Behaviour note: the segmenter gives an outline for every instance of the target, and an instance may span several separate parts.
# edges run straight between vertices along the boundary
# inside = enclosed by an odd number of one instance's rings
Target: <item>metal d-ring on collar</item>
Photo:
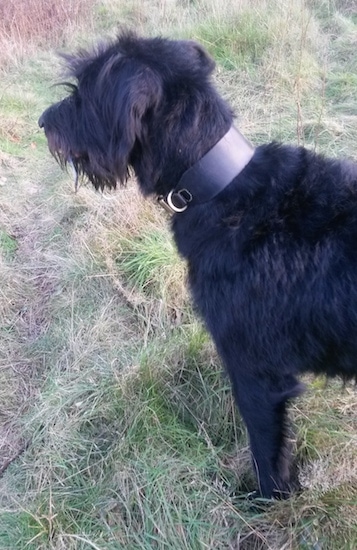
[[[161,196],[158,199],[159,204],[167,211],[170,213],[180,213],[186,210],[187,206],[192,200],[192,196],[190,192],[186,189],[182,189],[177,192],[175,190],[171,190],[165,198]]]
[[[221,138],[211,150],[183,174],[177,186],[166,195],[158,198],[159,203],[170,213],[181,213],[185,211],[190,204],[198,204],[210,201],[222,191],[245,167],[251,159],[254,153],[254,148],[233,125],[228,132]]]

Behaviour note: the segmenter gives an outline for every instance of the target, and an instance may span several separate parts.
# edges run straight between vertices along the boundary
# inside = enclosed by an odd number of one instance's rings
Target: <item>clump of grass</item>
[[[185,276],[185,267],[183,262],[180,258],[171,236],[166,229],[152,227],[137,238],[122,238],[120,242],[121,252],[116,261],[118,268],[137,290],[144,293],[147,297],[158,298],[181,305],[186,294],[184,290]]]
[[[147,227],[141,235],[129,237],[126,233],[120,235],[115,249],[119,248],[114,261],[107,254],[106,263],[112,275],[114,284],[126,301],[137,313],[139,322],[145,326],[145,342],[147,342],[147,335],[156,331],[169,330],[176,326],[188,321],[191,316],[191,310],[188,303],[185,281],[185,264],[179,256],[171,237],[165,227],[161,223],[159,227],[151,226]]]

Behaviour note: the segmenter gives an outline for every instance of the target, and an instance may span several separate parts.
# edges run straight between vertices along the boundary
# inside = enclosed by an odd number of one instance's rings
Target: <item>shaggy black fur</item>
[[[188,263],[189,282],[194,300],[212,336],[229,374],[237,404],[247,425],[260,494],[267,497],[288,495],[294,484],[285,429],[287,401],[302,391],[296,376],[306,371],[350,378],[357,376],[357,167],[351,163],[323,158],[307,150],[273,143],[258,147],[248,165],[215,199],[206,203],[189,205],[186,211],[172,216],[172,228],[178,249]],[[160,38],[145,39],[123,33],[116,41],[91,53],[81,52],[76,56],[67,58],[71,76],[76,79],[68,97],[45,111],[38,122],[45,130],[51,152],[63,166],[70,161],[98,188],[115,187],[117,182],[124,182],[131,168],[135,173],[143,195],[164,195],[174,188],[182,174],[212,148],[231,127],[233,116],[230,108],[217,93],[209,79],[215,64],[200,46],[190,41],[172,41]]]

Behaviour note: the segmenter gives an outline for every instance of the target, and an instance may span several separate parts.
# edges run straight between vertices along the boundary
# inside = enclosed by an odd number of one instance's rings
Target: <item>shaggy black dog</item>
[[[40,116],[39,125],[45,130],[50,150],[61,165],[72,164],[78,174],[87,176],[96,188],[114,188],[118,182],[124,182],[132,168],[143,194],[157,196],[164,207],[172,212],[172,228],[179,252],[188,262],[190,286],[195,303],[211,334],[230,377],[236,401],[248,429],[253,460],[261,496],[287,496],[294,486],[286,427],[286,403],[303,390],[296,375],[306,371],[350,378],[357,375],[357,167],[351,163],[326,159],[305,149],[271,143],[254,149],[232,125],[232,111],[215,89],[210,79],[215,64],[199,45],[190,41],[173,41],[160,38],[146,39],[124,32],[111,44],[67,58],[70,75],[76,79],[67,98],[50,107]]]

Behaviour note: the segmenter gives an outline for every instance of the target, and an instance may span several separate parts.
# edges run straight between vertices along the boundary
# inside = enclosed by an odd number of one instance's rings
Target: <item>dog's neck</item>
[[[171,213],[179,213],[185,211],[189,205],[202,203],[210,201],[228,186],[236,176],[240,174],[250,161],[254,153],[255,149],[233,125],[228,132],[219,140],[213,148],[183,174],[175,188],[170,191],[166,196],[160,196],[158,200],[165,209]]]

